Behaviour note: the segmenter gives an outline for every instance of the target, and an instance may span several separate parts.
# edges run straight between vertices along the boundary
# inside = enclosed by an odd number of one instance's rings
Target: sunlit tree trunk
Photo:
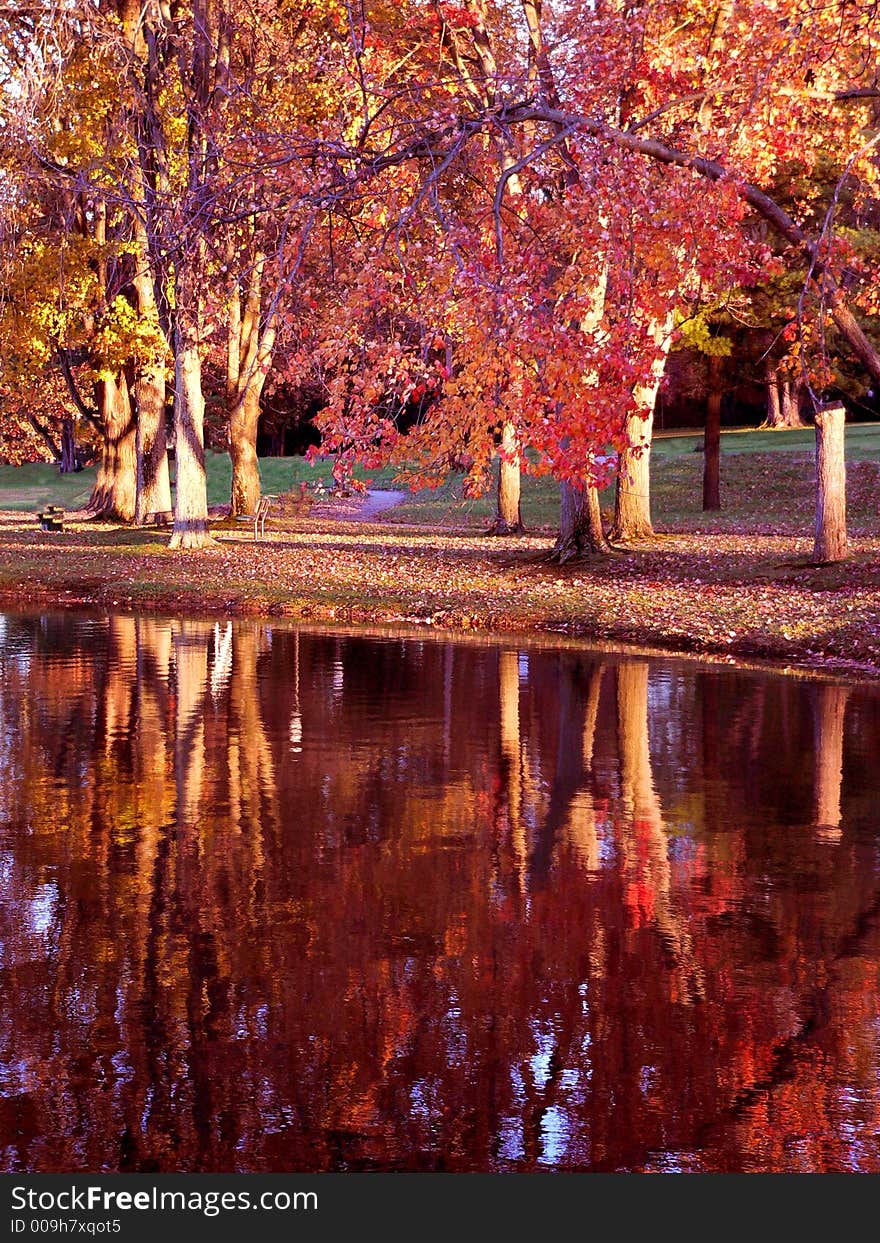
[[[131,522],[135,513],[137,468],[136,463],[136,428],[126,379],[123,373],[110,374],[105,371],[95,387],[103,439],[101,459],[95,486],[86,508],[90,516]],[[103,249],[109,243],[107,207],[100,199],[94,205],[94,239],[99,248],[96,273],[101,299],[108,298],[108,267]]]
[[[137,488],[135,521],[141,526],[151,514],[160,515],[163,522],[172,509],[166,430],[166,390],[165,367],[161,358],[136,364],[132,393],[137,412]],[[139,250],[136,260],[137,267],[133,281],[137,298],[139,314],[144,322],[154,328],[157,344],[164,340],[160,330],[153,277],[149,267],[148,238],[140,222],[136,228]]]
[[[262,304],[265,255],[258,252],[251,263],[247,280],[247,295],[242,309],[239,281],[235,278],[230,289],[227,359],[226,399],[229,422],[229,444],[232,467],[231,510],[234,515],[255,513],[260,498],[261,486],[256,446],[260,412],[260,399],[271,364],[275,337],[274,316],[264,319]],[[234,266],[235,258],[230,249],[228,264]]]
[[[523,530],[521,515],[521,474],[519,448],[515,427],[511,422],[504,422],[502,429],[501,454],[499,468],[496,514],[489,533],[499,535],[517,534]]]
[[[117,0],[117,11],[133,63],[139,66],[146,86],[147,116],[141,116],[136,130],[140,157],[133,170],[137,185],[137,206],[132,215],[132,225],[137,248],[134,256],[135,270],[132,279],[140,320],[153,331],[156,357],[135,361],[132,395],[137,417],[136,455],[137,467],[135,522],[141,526],[152,513],[164,519],[172,509],[167,448],[165,401],[166,397],[165,359],[161,356],[168,347],[170,324],[167,312],[160,323],[157,291],[161,285],[161,274],[154,265],[160,245],[150,246],[151,231],[156,229],[155,206],[158,196],[167,192],[167,168],[164,156],[164,136],[152,110],[158,95],[158,55],[154,31],[143,20],[146,12],[137,0]]]
[[[175,436],[176,486],[173,530],[170,548],[201,548],[213,542],[208,529],[206,471],[204,445],[204,401],[201,383],[201,360],[195,335],[191,330],[180,333],[175,368]]]
[[[821,564],[843,560],[848,556],[846,516],[845,419],[845,407],[838,403],[817,409],[815,417],[816,447],[816,505],[815,538],[812,561]]]
[[[256,440],[260,411],[260,394],[256,384],[251,384],[235,407],[230,417],[229,431],[232,468],[231,510],[233,514],[250,514],[255,512],[259,502],[261,489],[256,444]]]
[[[137,491],[135,520],[141,526],[151,514],[160,515],[163,522],[171,512],[172,506],[167,448],[164,369],[148,368],[141,372],[134,383],[133,393],[137,407]]]
[[[654,321],[650,329],[657,351],[647,383],[636,388],[635,393],[636,411],[627,418],[626,430],[630,446],[621,455],[616,491],[615,514],[611,535],[612,541],[627,542],[651,537],[653,533],[650,500],[650,462],[654,411],[671,341],[672,319],[671,314],[662,321]]]
[[[86,510],[93,516],[128,522],[133,520],[135,513],[137,470],[136,447],[136,426],[125,376],[105,377],[98,383],[98,402],[104,433],[101,460],[95,485]]]
[[[720,490],[720,439],[722,394],[721,379],[723,365],[721,357],[717,355],[708,355],[708,383],[704,445],[703,497],[702,504],[703,511],[712,511],[721,509]]]

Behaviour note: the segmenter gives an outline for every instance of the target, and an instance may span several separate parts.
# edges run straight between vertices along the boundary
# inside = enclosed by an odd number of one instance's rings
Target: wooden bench
[[[272,504],[279,498],[275,495],[266,494],[261,497],[255,513],[235,515],[238,521],[253,523],[254,543],[258,537],[265,538],[265,523],[271,509]]]
[[[62,532],[64,528],[65,511],[61,508],[57,506],[51,505],[36,515],[36,520],[41,530],[51,532]]]

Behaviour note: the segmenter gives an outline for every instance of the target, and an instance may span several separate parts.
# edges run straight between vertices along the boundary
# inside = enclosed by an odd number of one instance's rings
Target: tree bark
[[[812,561],[818,565],[847,559],[848,554],[846,519],[845,420],[845,409],[841,403],[818,408],[815,418],[816,440],[816,505],[815,540]]]
[[[172,508],[167,448],[164,368],[144,368],[135,380],[133,393],[137,410],[137,488],[135,522],[142,526],[151,514],[157,515],[157,521],[165,521]]]
[[[782,416],[780,399],[779,382],[775,371],[769,365],[766,371],[767,399],[767,411],[763,427],[769,429],[779,429],[782,425]]]
[[[652,434],[652,412],[642,415],[630,416],[627,420],[627,433],[630,445],[621,455],[616,491],[614,521],[610,538],[615,542],[626,542],[653,537],[654,533],[650,506],[650,454]]]
[[[519,446],[514,425],[506,421],[502,428],[502,439],[497,494],[496,514],[488,532],[494,535],[507,535],[520,533],[524,530],[521,515],[521,476]]]
[[[201,362],[196,335],[188,329],[182,329],[178,337],[175,371],[175,401],[176,487],[173,531],[169,547],[174,548],[201,548],[214,543],[208,528],[204,435],[204,401],[201,384]]]
[[[60,474],[74,473],[81,469],[81,465],[78,455],[75,434],[74,418],[66,417],[62,419],[61,436]]]
[[[662,323],[655,320],[650,329],[658,351],[652,365],[648,382],[635,389],[636,412],[627,418],[626,430],[630,445],[621,455],[616,492],[615,515],[611,536],[612,541],[626,542],[649,538],[654,534],[650,506],[650,458],[654,410],[669,350],[672,319],[670,314]]]
[[[708,384],[704,446],[703,492],[702,505],[703,511],[715,511],[721,509],[720,489],[720,438],[722,391],[721,385],[722,367],[722,360],[720,355],[708,355]]]
[[[137,473],[136,450],[136,427],[125,377],[121,375],[100,380],[98,386],[98,399],[104,433],[101,461],[95,486],[86,509],[92,516],[128,522],[134,519]]]
[[[598,489],[592,485],[582,488],[563,481],[560,485],[560,530],[551,556],[562,564],[579,556],[608,552],[609,546],[604,530],[601,515]]]
[[[233,515],[254,513],[259,503],[261,490],[258,460],[256,450],[256,441],[260,410],[260,395],[263,385],[255,379],[250,382],[230,415],[229,434],[230,454],[232,465],[231,507]]]
[[[789,378],[782,381],[781,389],[782,393],[781,414],[783,426],[790,428],[800,428],[805,426],[800,410],[800,397],[801,383],[796,379]]]
[[[254,513],[259,503],[261,486],[256,445],[260,413],[260,399],[271,364],[275,337],[274,313],[263,314],[263,279],[266,257],[257,247],[252,253],[247,284],[247,294],[243,312],[239,280],[236,276],[230,286],[227,351],[226,400],[229,422],[229,448],[232,465],[231,510],[234,515]],[[231,241],[227,252],[230,271],[236,271],[236,258]]]
[[[767,397],[767,413],[763,427],[775,430],[805,427],[800,414],[800,404],[799,400],[800,386],[797,380],[782,377],[769,363],[766,369]]]

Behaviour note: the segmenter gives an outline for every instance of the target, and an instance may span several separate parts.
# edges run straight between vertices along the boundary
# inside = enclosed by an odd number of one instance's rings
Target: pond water
[[[880,701],[876,688],[577,648],[302,632],[279,626],[68,614],[0,618],[0,1166],[7,1170],[880,1170],[880,765]]]

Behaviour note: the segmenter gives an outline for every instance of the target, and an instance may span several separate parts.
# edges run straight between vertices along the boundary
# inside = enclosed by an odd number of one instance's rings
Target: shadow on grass
[[[166,550],[171,533],[171,528],[159,530],[155,528],[104,528],[97,524],[46,536],[45,547],[61,547],[66,543],[87,548],[107,548],[162,551]],[[40,547],[44,542],[40,539],[36,543]]]

